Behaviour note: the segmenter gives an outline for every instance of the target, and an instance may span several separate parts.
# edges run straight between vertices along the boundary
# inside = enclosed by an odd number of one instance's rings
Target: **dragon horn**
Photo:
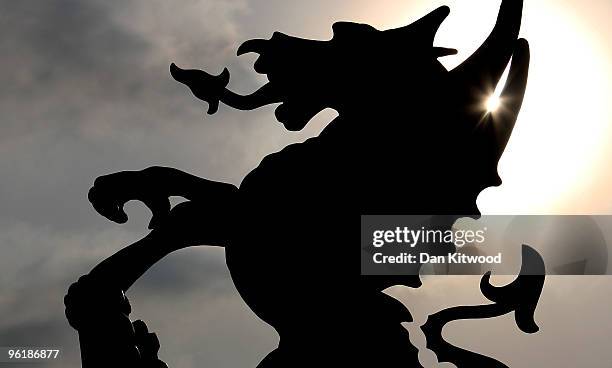
[[[496,85],[503,73],[511,57],[520,30],[523,5],[523,0],[503,0],[501,5],[496,24],[488,37],[484,42],[467,60],[451,71],[451,74],[482,90]]]

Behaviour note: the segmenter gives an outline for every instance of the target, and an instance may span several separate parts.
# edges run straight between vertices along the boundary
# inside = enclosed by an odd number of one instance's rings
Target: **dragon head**
[[[368,144],[362,144],[374,162],[376,150],[391,169],[399,164],[414,166],[419,165],[422,175],[431,179],[425,186],[430,189],[433,182],[443,186],[437,192],[450,195],[439,195],[441,207],[449,208],[448,201],[460,199],[466,201],[451,207],[477,212],[474,202],[481,189],[501,184],[497,171],[497,164],[511,135],[525,92],[530,51],[526,40],[518,39],[523,7],[523,0],[504,0],[501,5],[496,25],[484,43],[462,64],[449,71],[438,61],[439,57],[454,54],[456,50],[433,46],[434,37],[450,10],[444,5],[408,26],[381,31],[364,24],[341,22],[333,24],[333,38],[324,41],[303,39],[276,32],[270,39],[254,39],[244,42],[238,49],[238,54],[255,53],[259,55],[254,65],[255,71],[267,76],[268,82],[252,94],[244,96],[228,90],[229,73],[226,69],[217,77],[200,70],[183,70],[172,64],[171,73],[176,80],[187,85],[197,97],[209,102],[209,113],[214,113],[219,101],[243,111],[278,102],[275,116],[288,130],[300,130],[319,112],[326,108],[333,108],[350,123],[344,133],[345,141],[357,141],[363,137]],[[484,101],[494,90],[512,57],[513,61],[501,98],[503,106],[495,113],[487,112]],[[448,177],[463,178],[458,193],[449,192]],[[444,168],[444,177],[428,171],[432,168]],[[408,138],[420,142],[414,145],[405,144]]]

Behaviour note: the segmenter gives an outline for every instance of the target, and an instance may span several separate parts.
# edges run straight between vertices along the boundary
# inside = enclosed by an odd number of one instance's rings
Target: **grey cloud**
[[[128,204],[131,221],[125,226],[114,225],[96,214],[86,200],[86,193],[96,176],[114,171],[164,164],[179,167],[208,177],[236,181],[270,149],[282,147],[281,129],[269,124],[270,137],[251,121],[262,122],[271,110],[246,116],[233,113],[204,120],[205,107],[169,77],[168,68],[170,61],[211,70],[229,64],[238,89],[252,89],[260,82],[245,61],[237,61],[232,50],[241,39],[232,17],[246,6],[242,1],[193,1],[173,7],[164,1],[66,1],[40,2],[27,0],[2,4],[0,27],[0,86],[0,171],[2,175],[0,186],[0,314],[7,317],[0,318],[0,345],[57,345],[63,348],[65,359],[49,367],[78,366],[78,344],[75,333],[64,320],[62,298],[68,286],[100,260],[144,235],[148,213],[140,204]],[[174,319],[166,314],[170,309],[191,306],[183,313],[186,319],[227,321],[228,335],[240,341],[259,333],[250,353],[234,354],[222,342],[209,337],[210,350],[235,357],[228,360],[239,365],[253,365],[274,341],[274,337],[241,302],[225,268],[222,254],[201,250],[169,256],[154,268],[130,292],[136,315],[161,328],[160,338],[175,342],[177,335]],[[173,345],[165,352],[174,367],[188,367],[187,362],[176,362],[175,356],[193,356],[206,333],[188,325],[177,337],[191,340],[193,344]],[[257,137],[270,143],[251,156]],[[194,366],[207,365],[208,356],[192,358]],[[203,305],[220,305],[224,314],[218,309],[197,310]],[[161,298],[148,307],[149,298]],[[229,166],[222,156],[234,164]]]
[[[264,114],[256,111],[248,117],[235,112],[204,120],[205,107],[193,98],[188,91],[170,78],[167,67],[171,61],[212,70],[232,63],[233,80],[242,81],[242,89],[254,88],[258,82],[253,72],[247,75],[248,64],[238,62],[230,50],[239,40],[231,16],[242,8],[239,2],[220,2],[197,1],[173,7],[162,1],[93,2],[71,1],[47,2],[22,1],[9,4],[0,32],[13,37],[3,37],[0,47],[3,55],[1,79],[3,90],[0,108],[3,112],[0,157],[0,169],[6,174],[0,187],[0,196],[10,218],[45,224],[54,213],[54,223],[78,228],[95,222],[95,217],[84,200],[87,190],[96,176],[121,169],[137,169],[156,164],[179,166],[214,178],[237,181],[264,155],[266,140],[270,151],[281,147],[287,142],[273,137],[282,131],[273,124],[260,129],[250,120],[261,120]],[[263,137],[264,150],[250,157],[251,148],[262,145],[257,136]]]

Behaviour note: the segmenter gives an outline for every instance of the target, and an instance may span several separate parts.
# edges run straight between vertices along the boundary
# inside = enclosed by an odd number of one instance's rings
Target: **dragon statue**
[[[254,312],[280,334],[279,346],[259,363],[258,367],[323,366],[420,367],[417,351],[401,323],[412,319],[406,307],[381,291],[393,285],[421,286],[419,276],[359,276],[356,263],[346,261],[353,242],[361,214],[432,214],[448,228],[461,215],[479,216],[475,198],[485,188],[502,184],[496,167],[513,130],[526,88],[530,51],[526,40],[518,38],[523,8],[522,0],[503,0],[494,30],[474,54],[453,70],[447,70],[437,59],[457,52],[452,49],[433,46],[434,35],[451,10],[442,6],[409,26],[381,31],[369,25],[343,22],[333,24],[333,38],[325,41],[302,39],[277,32],[270,38],[244,41],[237,54],[258,53],[255,71],[266,75],[269,82],[247,96],[226,89],[231,75],[226,68],[218,75],[171,65],[170,74],[208,104],[208,114],[217,113],[220,103],[245,111],[277,103],[276,119],[291,131],[301,130],[319,112],[329,107],[339,114],[319,135],[269,155],[236,186],[204,179],[171,168],[159,167],[110,174],[97,178],[88,196],[96,211],[116,223],[129,220],[122,207],[129,200],[141,200],[153,213],[147,236],[101,262],[71,286],[65,299],[66,317],[79,334],[83,367],[165,367],[157,355],[160,342],[142,321],[130,322],[130,305],[124,292],[158,260],[182,248],[203,245],[225,247],[226,262],[238,292]],[[514,311],[518,328],[529,334],[539,330],[532,317],[544,283],[542,258],[531,247],[523,246],[523,267],[539,270],[540,276],[522,273],[508,286],[492,287],[487,273],[481,281],[481,291],[493,304],[450,308],[431,315],[423,327],[428,345],[440,358],[461,367],[505,367],[503,362],[450,345],[440,334],[445,324],[458,319],[491,318]],[[483,106],[484,97],[492,92],[512,58],[508,79],[501,95],[502,108],[490,114]],[[187,201],[170,208],[170,196],[183,196]]]

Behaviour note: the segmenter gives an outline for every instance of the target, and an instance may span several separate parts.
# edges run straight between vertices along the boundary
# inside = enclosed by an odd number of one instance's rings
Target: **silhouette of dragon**
[[[255,71],[267,75],[269,82],[247,96],[227,90],[230,76],[226,68],[218,76],[170,65],[171,76],[188,87],[196,97],[207,102],[209,115],[217,112],[220,103],[245,111],[276,103],[275,117],[290,131],[300,130],[325,107],[337,110],[338,116],[317,136],[267,156],[237,187],[193,176],[171,168],[161,167],[115,173],[97,178],[88,196],[96,211],[114,222],[123,223],[128,219],[123,207],[128,200],[141,200],[153,212],[148,236],[110,256],[71,286],[65,299],[67,319],[79,334],[83,367],[165,367],[157,356],[159,342],[142,321],[130,322],[130,305],[124,293],[151,266],[170,253],[186,247],[204,245],[225,247],[227,265],[238,292],[257,315],[276,329],[280,337],[279,346],[259,363],[259,367],[358,365],[384,367],[419,366],[418,353],[401,323],[412,318],[404,306],[381,291],[393,285],[421,286],[419,275],[362,277],[346,259],[360,214],[431,214],[447,228],[461,215],[479,216],[475,198],[484,188],[502,184],[496,166],[507,144],[521,106],[527,82],[529,49],[527,41],[519,38],[523,1],[503,0],[495,28],[477,51],[458,67],[448,72],[437,59],[457,51],[433,45],[435,34],[450,10],[442,6],[409,26],[381,31],[365,24],[342,22],[333,24],[333,37],[326,41],[302,39],[275,32],[271,38],[248,40],[238,48],[238,54],[256,53]],[[451,308],[431,315],[422,329],[439,360],[451,362],[460,367],[506,367],[497,360],[452,346],[441,338],[444,324],[459,319],[490,318],[514,311],[518,327],[528,333],[538,331],[533,316],[544,281],[542,259],[533,249],[523,246],[523,267],[539,270],[540,277],[521,273],[513,283],[497,288],[488,283],[489,273],[482,278],[481,290],[494,304]],[[482,102],[493,90],[512,57],[510,72],[501,96],[503,108],[487,114]],[[181,196],[188,200],[171,209],[169,196]]]

